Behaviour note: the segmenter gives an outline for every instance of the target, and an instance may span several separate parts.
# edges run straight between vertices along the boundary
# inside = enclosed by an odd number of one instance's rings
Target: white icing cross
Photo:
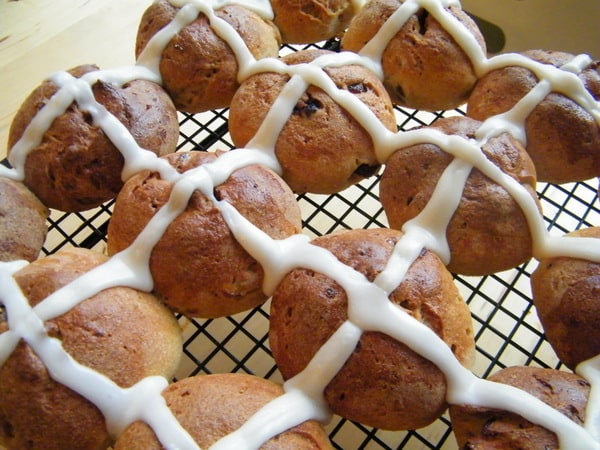
[[[181,8],[172,22],[153,37],[134,67],[89,73],[78,80],[62,72],[51,77],[61,87],[31,123],[11,153],[12,171],[0,166],[0,174],[22,179],[26,153],[37,145],[54,118],[61,114],[74,100],[83,104],[97,123],[112,138],[125,157],[124,178],[143,168],[160,172],[161,176],[175,183],[169,202],[157,213],[132,246],[31,309],[11,276],[21,263],[0,264],[0,300],[7,310],[9,331],[0,334],[0,364],[8,358],[19,339],[24,339],[38,354],[54,378],[93,401],[105,415],[108,429],[116,434],[135,420],[148,422],[165,448],[199,448],[166,407],[161,395],[167,381],[159,377],[149,377],[128,389],[121,389],[105,377],[76,363],[55,339],[46,336],[42,321],[56,317],[105,286],[125,285],[148,291],[153,287],[148,262],[152,248],[172,220],[185,208],[190,195],[198,188],[218,206],[235,237],[265,268],[264,292],[272,293],[284,275],[296,267],[311,268],[333,278],[345,288],[349,299],[348,318],[302,372],[284,383],[285,394],[258,411],[242,428],[219,441],[212,448],[254,449],[271,437],[311,418],[326,422],[331,415],[323,396],[323,389],[348,358],[364,330],[379,330],[397,339],[436,364],[448,379],[448,403],[467,403],[510,410],[557,433],[563,449],[581,445],[591,449],[600,449],[598,382],[600,370],[597,358],[579,366],[577,371],[593,384],[584,428],[533,397],[514,388],[479,379],[459,363],[447,346],[433,331],[392,304],[386,296],[397,287],[422,248],[431,248],[447,262],[450,256],[444,234],[446,226],[459,201],[466,178],[473,166],[504,187],[524,210],[534,237],[534,256],[568,255],[600,262],[600,243],[598,239],[550,237],[531,197],[522,186],[491,163],[479,149],[490,136],[485,127],[499,127],[520,137],[520,124],[508,124],[506,120],[520,119],[548,88],[568,92],[600,122],[600,108],[574,75],[588,63],[586,57],[578,57],[561,70],[513,55],[487,59],[472,36],[444,9],[459,2],[450,0],[407,0],[359,55],[344,53],[324,56],[310,64],[287,67],[275,58],[255,61],[238,34],[213,12],[231,1],[170,0],[172,4]],[[416,143],[433,143],[454,156],[428,206],[404,227],[405,234],[397,245],[386,269],[371,283],[323,249],[312,245],[307,236],[299,235],[275,241],[247,221],[230,204],[215,200],[211,190],[238,168],[259,162],[280,173],[273,146],[295,103],[310,83],[320,87],[355,117],[372,136],[380,162],[384,163],[396,149]],[[139,78],[160,82],[158,65],[163,48],[178,31],[201,14],[205,14],[218,35],[229,43],[238,59],[240,81],[259,71],[271,70],[291,74],[291,80],[278,100],[246,150],[225,153],[212,163],[180,175],[160,158],[137,146],[125,128],[92,98],[91,85],[98,79],[120,84]],[[351,94],[337,89],[322,68],[356,62],[371,68],[381,76],[380,57],[385,45],[410,15],[423,6],[449,31],[469,56],[479,74],[503,64],[524,65],[534,71],[542,82],[513,112],[484,123],[476,143],[429,129],[394,134],[381,125],[373,113]],[[238,1],[268,18],[273,16],[267,1]],[[363,297],[375,299],[377,315],[363,305]],[[80,284],[89,287],[77,296]],[[132,407],[122,413],[124,404]]]

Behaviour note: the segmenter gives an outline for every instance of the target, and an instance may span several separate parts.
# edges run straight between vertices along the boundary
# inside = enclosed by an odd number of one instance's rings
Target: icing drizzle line
[[[600,246],[597,239],[550,237],[530,197],[516,181],[504,174],[484,157],[479,148],[491,136],[485,127],[512,132],[521,128],[512,122],[527,106],[517,105],[512,117],[494,117],[483,124],[474,142],[426,129],[393,134],[379,124],[374,115],[350,94],[337,90],[322,69],[327,66],[352,63],[363,64],[381,73],[379,58],[385,43],[413,12],[422,7],[435,16],[469,55],[478,74],[502,65],[523,65],[533,70],[541,81],[530,104],[550,88],[569,94],[600,122],[600,107],[574,77],[590,60],[582,55],[561,69],[541,65],[515,54],[486,59],[470,34],[444,9],[459,2],[451,0],[407,0],[359,56],[346,53],[325,56],[308,65],[286,66],[276,59],[254,60],[239,36],[213,13],[229,1],[171,0],[172,4],[181,8],[174,21],[154,37],[134,67],[93,72],[77,80],[62,71],[51,77],[61,88],[27,128],[24,136],[11,151],[12,170],[0,166],[0,174],[22,180],[26,153],[36,145],[53,120],[75,99],[114,140],[126,159],[123,179],[143,168],[159,172],[162,177],[176,182],[169,203],[159,211],[132,246],[31,309],[11,276],[21,263],[0,263],[0,302],[6,306],[10,330],[0,334],[0,364],[7,359],[20,338],[29,343],[57,379],[95,403],[105,415],[108,427],[115,435],[135,419],[148,422],[166,448],[198,448],[164,405],[161,394],[167,380],[149,376],[128,390],[121,389],[99,374],[75,363],[58,342],[43,333],[43,321],[58,316],[103,287],[98,281],[104,279],[107,285],[125,285],[148,291],[153,288],[148,266],[150,252],[168,224],[184,209],[192,192],[198,188],[218,206],[234,235],[265,269],[265,292],[271,293],[285,274],[296,267],[312,268],[333,278],[345,288],[349,299],[348,321],[343,324],[301,373],[284,384],[285,394],[266,406],[237,431],[219,441],[211,448],[254,448],[280,432],[311,418],[326,422],[330,415],[322,390],[352,352],[363,330],[378,330],[396,338],[435,363],[445,374],[448,382],[448,402],[484,405],[510,410],[557,433],[561,446],[567,448],[584,443],[590,448],[600,448],[598,357],[580,365],[576,370],[593,383],[584,429],[543,403],[514,388],[479,379],[458,363],[446,345],[428,328],[388,302],[387,295],[402,282],[403,276],[424,246],[449,261],[445,229],[470,171],[474,166],[508,190],[526,213],[534,238],[534,256],[568,255],[600,262]],[[374,139],[379,160],[384,163],[395,149],[421,142],[433,143],[456,157],[444,174],[428,208],[404,227],[405,235],[398,243],[386,269],[370,284],[363,275],[344,265],[324,249],[311,245],[307,236],[298,235],[279,241],[270,239],[238,213],[232,206],[213,197],[211,188],[225,180],[234,169],[259,162],[281,172],[274,155],[274,130],[280,129],[296,101],[309,83],[318,85],[355,116]],[[279,98],[246,152],[227,152],[214,163],[181,175],[152,153],[140,148],[122,125],[94,100],[90,87],[98,78],[118,84],[140,78],[160,82],[158,63],[162,50],[174,34],[201,14],[206,14],[218,35],[229,43],[238,59],[240,81],[258,71],[279,71],[293,75],[284,95]],[[99,384],[115,404],[124,401],[138,405],[126,418],[96,397]],[[239,2],[268,18],[273,15],[267,2]],[[363,304],[362,298],[375,298],[379,312],[375,317]],[[77,381],[92,378],[93,391]],[[153,409],[160,411],[156,416],[144,412]],[[79,284],[90,287],[82,295]],[[67,363],[62,370],[58,361]]]

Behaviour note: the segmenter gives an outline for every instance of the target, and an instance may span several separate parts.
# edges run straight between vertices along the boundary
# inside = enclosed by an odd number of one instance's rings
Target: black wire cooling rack
[[[473,371],[477,376],[485,377],[501,368],[517,365],[530,365],[562,369],[562,365],[545,339],[531,299],[529,278],[537,263],[533,260],[512,270],[484,277],[455,276],[455,282],[471,310],[474,324],[477,354]],[[270,354],[268,339],[269,301],[256,309],[230,317],[207,320],[180,318],[184,333],[184,356],[176,378],[199,374],[234,372],[250,373],[278,382],[283,381]],[[379,177],[375,176],[338,194],[330,195],[299,195],[298,199],[303,215],[304,232],[312,238],[341,229],[385,227],[387,222],[378,198]],[[395,432],[374,429],[335,416],[327,427],[333,446],[339,449],[457,449],[448,417],[444,415],[428,427],[418,430]],[[559,235],[582,227],[600,226],[600,210],[597,195],[597,180],[562,185],[538,184],[538,190],[548,230]],[[51,254],[64,247],[78,246],[105,252],[107,226],[110,219],[112,202],[90,211],[67,214],[52,210],[48,223],[50,231],[42,253]],[[233,148],[228,132],[228,109],[193,115],[181,114],[178,150],[227,150]],[[395,108],[399,130],[407,130],[416,126],[431,124],[441,117],[464,114],[461,109],[433,113]],[[317,47],[335,49],[337,41],[330,41]],[[301,48],[285,46],[281,54]]]

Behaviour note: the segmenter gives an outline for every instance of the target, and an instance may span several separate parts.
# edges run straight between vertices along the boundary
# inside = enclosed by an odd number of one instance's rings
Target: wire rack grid
[[[531,299],[529,278],[537,263],[532,260],[514,269],[484,277],[455,276],[455,282],[472,313],[477,353],[473,373],[484,378],[502,367],[518,365],[528,365],[564,369],[545,338]],[[205,320],[180,317],[184,335],[183,361],[176,375],[177,379],[198,374],[241,372],[253,374],[278,382],[283,381],[271,356],[268,343],[269,301],[260,307],[231,317]],[[379,177],[375,176],[332,196],[304,194],[297,197],[302,212],[304,232],[313,238],[341,229],[387,227],[386,218],[378,198]],[[444,415],[428,427],[417,430],[394,432],[374,429],[336,416],[326,427],[333,445],[336,449],[456,449],[448,416]],[[551,233],[561,234],[583,227],[600,225],[600,210],[597,195],[597,180],[557,185],[539,183],[537,188],[547,226]],[[49,231],[43,254],[50,254],[68,246],[78,246],[105,252],[106,234],[113,201],[87,212],[66,214],[53,210],[48,221]],[[227,150],[233,148],[228,131],[228,109],[193,115],[180,114],[180,136],[178,150]],[[431,124],[441,117],[465,114],[462,109],[430,113],[395,107],[399,130],[406,130],[418,126]],[[313,46],[336,50],[337,41],[333,40]],[[308,47],[285,46],[281,54]]]

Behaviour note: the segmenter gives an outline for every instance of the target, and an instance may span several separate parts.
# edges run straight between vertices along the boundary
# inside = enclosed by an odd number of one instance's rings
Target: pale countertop
[[[133,64],[135,39],[138,24],[145,9],[151,4],[153,0],[0,0],[0,160],[6,156],[8,132],[13,116],[26,96],[44,79],[57,70],[65,70],[80,64],[89,63],[97,64],[101,69]]]

